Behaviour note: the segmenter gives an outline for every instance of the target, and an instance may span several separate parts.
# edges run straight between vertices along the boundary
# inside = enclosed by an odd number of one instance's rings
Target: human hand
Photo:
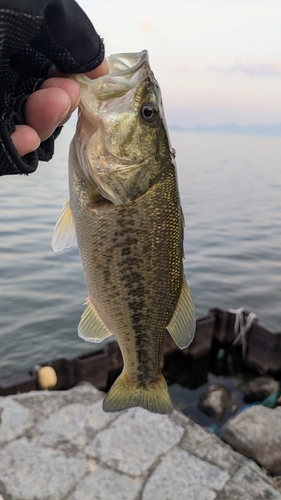
[[[12,141],[20,156],[23,156],[35,150],[39,147],[41,142],[49,138],[58,126],[65,124],[79,103],[80,95],[80,88],[78,83],[72,79],[63,77],[62,73],[52,67],[49,72],[50,76],[42,85],[40,89],[29,96],[25,105],[25,113],[26,125],[17,125],[15,131],[11,135]],[[95,69],[85,74],[90,78],[93,79],[100,77],[108,72],[107,65],[104,60],[103,63]]]
[[[0,175],[15,174],[29,174],[36,170],[39,160],[50,161],[54,151],[54,142],[61,130],[61,126],[68,118],[79,102],[79,85],[74,81],[65,77],[70,74],[85,73],[91,78],[95,78],[107,72],[104,60],[104,44],[92,24],[75,0],[37,0],[33,3],[28,0],[0,0],[0,37],[2,41],[0,45]]]

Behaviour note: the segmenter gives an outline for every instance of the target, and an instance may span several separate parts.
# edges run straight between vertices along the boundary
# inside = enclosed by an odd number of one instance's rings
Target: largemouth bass
[[[166,327],[179,348],[187,347],[194,337],[195,323],[194,305],[183,272],[183,230],[184,222],[178,190],[174,152],[170,144],[162,104],[160,88],[149,65],[147,51],[136,54],[119,54],[108,57],[109,74],[92,81],[83,75],[74,75],[81,87],[81,99],[76,132],[70,147],[69,162],[70,201],[65,204],[63,212],[54,230],[53,247],[56,252],[68,247],[77,239],[89,296],[78,327],[78,334],[87,341],[100,342],[114,333],[119,344],[124,360],[123,371],[103,400],[104,411],[118,411],[138,405],[155,413],[170,413],[173,408],[160,367],[163,334]]]

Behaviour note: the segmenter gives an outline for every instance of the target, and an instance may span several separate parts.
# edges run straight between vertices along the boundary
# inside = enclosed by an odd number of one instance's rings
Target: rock
[[[278,488],[281,492],[281,476],[276,476],[273,478],[273,482],[276,488]]]
[[[273,475],[281,475],[281,408],[277,407],[274,411],[261,405],[256,405],[249,408],[243,412],[235,416],[227,421],[222,428],[221,438],[231,445],[235,449],[246,456],[253,459]]]
[[[198,406],[199,409],[208,415],[217,419],[217,420],[221,419],[231,398],[231,394],[229,390],[225,387],[221,385],[217,384],[211,384],[207,390],[203,392],[199,395]]]
[[[276,393],[274,393],[270,395],[262,401],[262,405],[268,408],[274,409],[277,405],[278,395],[280,394]]]
[[[250,403],[255,402],[262,401],[270,395],[276,393],[280,390],[279,383],[272,377],[263,376],[265,377],[259,377],[248,381],[240,385],[239,388],[244,394],[244,398],[245,402]]]

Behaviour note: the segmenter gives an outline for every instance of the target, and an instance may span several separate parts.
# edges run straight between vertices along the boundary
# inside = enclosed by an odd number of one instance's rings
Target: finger
[[[55,87],[56,88],[47,88],[38,90],[29,96],[26,102],[25,111],[26,122],[30,127],[34,128],[41,140],[43,141],[50,137],[54,131],[70,113],[71,101],[70,97],[63,89]]]
[[[93,79],[95,79],[108,73],[109,73],[109,67],[106,58],[97,68],[91,71],[84,73],[88,78]],[[48,73],[48,77],[50,78],[55,77],[63,78],[67,78],[70,76],[64,74],[57,69],[55,65],[52,65]]]
[[[77,106],[79,102],[80,96],[80,89],[79,84],[75,81],[69,78],[57,77],[52,77],[44,81],[41,87],[41,89],[55,88],[59,88],[65,91],[69,97],[71,102],[69,112],[72,113]]]
[[[26,125],[20,125],[16,126],[16,130],[10,136],[13,143],[18,152],[19,156],[23,156],[35,150],[39,147],[41,141],[38,135],[34,129]]]
[[[108,64],[106,60],[104,60],[101,64],[100,66],[99,66],[95,69],[89,72],[85,73],[86,76],[91,79],[95,79],[105,75],[109,73],[109,69]]]

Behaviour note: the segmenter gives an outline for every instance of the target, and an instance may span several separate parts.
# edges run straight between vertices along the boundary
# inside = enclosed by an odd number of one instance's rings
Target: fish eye
[[[142,105],[140,110],[142,118],[147,122],[150,123],[154,122],[157,118],[159,113],[157,108],[154,102],[147,102]]]

